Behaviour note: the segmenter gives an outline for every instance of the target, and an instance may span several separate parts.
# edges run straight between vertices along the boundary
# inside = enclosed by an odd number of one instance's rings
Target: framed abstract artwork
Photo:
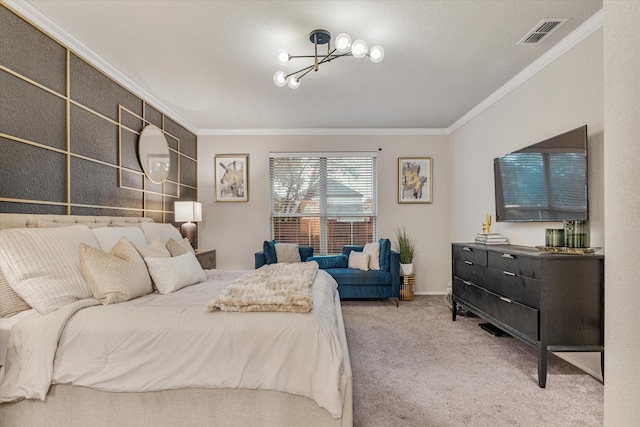
[[[222,202],[248,202],[248,196],[249,186],[248,177],[248,154],[222,154],[214,156],[214,168],[215,172],[214,191],[214,200]]]
[[[398,158],[398,203],[432,203],[432,157],[412,157],[410,158]]]

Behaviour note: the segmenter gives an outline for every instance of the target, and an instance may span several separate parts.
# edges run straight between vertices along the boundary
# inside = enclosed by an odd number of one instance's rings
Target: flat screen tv
[[[496,221],[513,222],[553,222],[569,220],[588,220],[587,140],[587,127],[586,125],[556,136],[530,146],[494,159],[495,196],[496,208]]]

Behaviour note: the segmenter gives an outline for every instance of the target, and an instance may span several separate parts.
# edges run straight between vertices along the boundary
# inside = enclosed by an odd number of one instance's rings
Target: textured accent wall
[[[0,4],[0,207],[0,212],[128,216],[147,216],[158,222],[173,222],[173,205],[176,200],[197,200],[197,137],[162,112],[118,84],[63,46]],[[137,147],[140,130],[149,123],[162,129],[169,145],[171,165],[168,179],[162,184],[154,184],[144,176],[138,160]]]

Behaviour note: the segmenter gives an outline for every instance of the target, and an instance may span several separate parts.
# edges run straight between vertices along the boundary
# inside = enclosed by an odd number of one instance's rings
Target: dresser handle
[[[471,282],[463,280],[463,283],[466,285],[471,286],[472,284]]]
[[[502,256],[502,258],[512,259],[516,258],[512,255],[507,253],[503,253]]]
[[[503,274],[506,275],[514,277],[516,276],[516,274],[511,272],[505,271],[503,271]]]
[[[462,248],[463,251],[471,252],[473,250],[470,248],[465,246],[465,247]]]
[[[501,300],[508,303],[512,303],[512,300],[508,298],[503,297],[499,297],[500,299]]]
[[[472,265],[474,264],[470,261],[465,260],[464,263],[468,265]]]

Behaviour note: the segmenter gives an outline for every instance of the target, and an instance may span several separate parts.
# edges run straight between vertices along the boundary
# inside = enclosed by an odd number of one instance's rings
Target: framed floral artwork
[[[398,158],[398,203],[432,203],[432,157],[408,157],[406,158]]]
[[[213,200],[223,202],[248,202],[248,196],[249,186],[248,177],[248,154],[223,154],[214,156],[214,167],[215,173],[214,190],[215,196]]]

